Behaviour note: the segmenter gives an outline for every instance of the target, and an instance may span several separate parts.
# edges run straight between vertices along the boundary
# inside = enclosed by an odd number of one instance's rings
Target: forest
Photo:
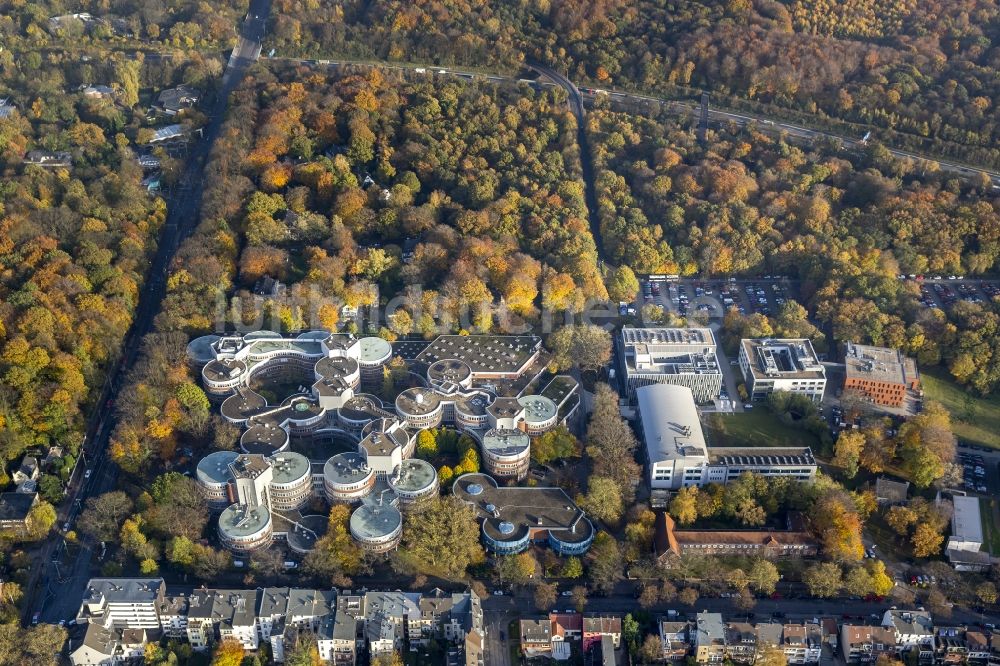
[[[505,2],[486,0],[389,0],[307,3],[296,0],[276,0],[269,41],[282,55],[336,55],[514,70],[530,59],[561,69],[579,83],[689,97],[704,89],[725,105],[775,114],[862,135],[868,126],[893,145],[994,165],[1000,164],[998,115],[995,102],[1000,96],[995,71],[1000,64],[996,39],[1000,10],[987,0],[932,1],[884,0],[730,0],[709,2],[640,0]]]

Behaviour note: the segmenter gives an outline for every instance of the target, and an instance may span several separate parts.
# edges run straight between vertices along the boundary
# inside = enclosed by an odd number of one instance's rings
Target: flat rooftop
[[[355,452],[346,452],[334,456],[327,460],[323,469],[324,477],[333,483],[341,485],[355,483],[360,481],[372,473],[363,455]]]
[[[963,540],[982,544],[984,540],[982,527],[980,502],[978,497],[961,495],[954,495],[952,499],[954,508],[952,519],[952,532],[955,537]]]
[[[547,421],[555,417],[557,413],[558,409],[555,403],[549,398],[539,395],[528,395],[518,398],[518,403],[525,409],[525,418],[528,423],[539,423]]]
[[[708,328],[690,328],[648,327],[638,328],[626,326],[621,329],[621,340],[624,345],[659,345],[680,347],[689,346],[698,349],[705,347],[715,348],[716,342],[712,330]]]
[[[257,423],[248,428],[241,437],[240,441],[241,447],[245,452],[266,455],[270,455],[284,446],[288,439],[287,433],[280,427],[272,423]]]
[[[433,465],[423,460],[412,458],[403,461],[389,481],[390,487],[405,492],[414,493],[425,489],[433,485],[437,475]]]
[[[250,479],[255,479],[265,472],[269,470],[271,466],[267,459],[263,455],[257,454],[245,454],[239,456],[231,462],[229,468],[233,477],[239,479],[243,478]]]
[[[525,433],[519,430],[507,429],[491,429],[482,437],[482,444],[483,448],[490,451],[496,455],[505,456],[511,456],[521,453],[530,446],[530,437]]]
[[[187,353],[189,360],[195,363],[203,365],[215,359],[216,355],[212,345],[221,337],[217,335],[205,335],[192,339],[187,346]]]
[[[810,447],[713,447],[708,449],[709,459],[711,464],[724,464],[728,466],[755,465],[763,466],[772,465],[796,465],[809,466],[817,464]]]
[[[411,415],[418,416],[429,414],[438,408],[441,402],[441,397],[439,393],[432,389],[420,387],[414,387],[405,390],[398,395],[395,401],[395,405],[402,415],[403,413]]]
[[[583,542],[593,534],[593,527],[584,514],[561,488],[551,487],[499,487],[492,477],[482,473],[464,474],[455,481],[452,492],[462,500],[474,506],[483,523],[483,531],[492,538],[506,541],[520,538],[532,529],[542,529],[556,532],[559,540],[569,543]]]
[[[846,377],[850,379],[858,379],[899,384],[908,384],[918,379],[916,363],[914,359],[904,356],[899,350],[888,348],[848,343],[845,350]]]
[[[288,484],[300,480],[305,476],[311,475],[311,463],[306,457],[298,453],[292,452],[282,452],[272,456],[271,463],[273,472],[272,481],[277,484]]]
[[[208,455],[199,461],[196,468],[196,473],[199,479],[210,484],[223,484],[228,482],[232,477],[228,466],[240,455],[233,451],[216,451]]]
[[[636,389],[637,402],[648,459],[652,463],[685,458],[699,457],[704,458],[707,454],[706,442],[691,389],[682,386],[663,384],[654,384]]]
[[[365,337],[360,339],[360,347],[359,360],[363,363],[375,363],[387,361],[391,357],[393,352],[391,344],[387,341],[378,337]]]
[[[369,501],[365,500],[351,515],[349,523],[351,533],[362,539],[376,539],[385,537],[390,535],[400,528],[402,521],[402,515],[398,509],[386,503],[378,505],[376,500]]]
[[[98,603],[103,600],[109,603],[151,603],[158,599],[164,582],[162,578],[97,578],[89,580],[83,599],[83,604]]]
[[[757,379],[825,379],[825,369],[820,362],[810,340],[806,339],[742,339],[741,346],[747,357],[752,374]]]
[[[238,420],[245,420],[260,413],[268,407],[267,401],[261,395],[246,387],[239,386],[234,394],[225,399],[220,408],[221,414],[229,419]]]
[[[220,515],[218,523],[220,531],[231,538],[248,537],[257,533],[269,523],[271,519],[269,510],[262,505],[252,508],[245,505],[233,504],[226,508]]]
[[[488,374],[499,373],[510,374],[519,373],[531,359],[541,349],[541,339],[537,336],[442,335],[437,338],[416,356],[416,360],[429,364],[444,359],[457,359],[465,362],[474,374]]]

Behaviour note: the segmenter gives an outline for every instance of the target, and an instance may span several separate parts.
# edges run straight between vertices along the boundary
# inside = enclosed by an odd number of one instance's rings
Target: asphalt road
[[[121,358],[111,373],[95,409],[84,450],[85,469],[78,469],[68,488],[69,498],[57,510],[57,525],[60,529],[68,521],[74,520],[88,498],[115,489],[118,475],[117,465],[108,458],[107,442],[115,424],[113,408],[126,374],[136,359],[143,337],[150,331],[165,295],[165,280],[170,262],[181,242],[197,226],[203,191],[203,171],[212,146],[220,131],[230,95],[259,55],[271,0],[253,0],[241,32],[241,37],[231,56],[201,140],[194,143],[182,177],[168,204],[168,216],[137,307],[131,328],[125,339]],[[40,612],[42,621],[55,622],[75,616],[87,581],[90,577],[95,551],[100,552],[100,546],[81,537],[79,548],[67,549],[61,529],[43,544],[26,587],[27,595],[34,602],[25,605],[23,621],[28,622],[35,612]]]

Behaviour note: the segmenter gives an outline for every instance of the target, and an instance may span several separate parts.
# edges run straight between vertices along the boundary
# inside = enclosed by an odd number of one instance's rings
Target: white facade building
[[[712,401],[721,391],[723,378],[716,354],[716,340],[710,328],[635,328],[626,326],[622,329],[619,339],[619,358],[624,377],[625,395],[633,400],[637,388],[652,384],[667,384],[684,386],[692,390],[696,403],[706,403]]]
[[[742,339],[740,345],[739,361],[749,398],[754,401],[764,400],[774,391],[784,391],[805,395],[815,402],[821,402],[826,384],[825,369],[819,360],[810,340],[806,339]]]

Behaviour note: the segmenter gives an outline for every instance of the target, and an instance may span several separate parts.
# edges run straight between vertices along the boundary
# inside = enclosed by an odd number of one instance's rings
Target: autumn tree
[[[821,562],[808,567],[803,573],[802,578],[812,596],[823,598],[835,597],[840,591],[842,586],[842,571],[838,565],[828,562]]]
[[[535,606],[538,610],[548,610],[552,608],[558,599],[558,593],[557,586],[553,583],[539,582],[534,586],[533,599]]]

